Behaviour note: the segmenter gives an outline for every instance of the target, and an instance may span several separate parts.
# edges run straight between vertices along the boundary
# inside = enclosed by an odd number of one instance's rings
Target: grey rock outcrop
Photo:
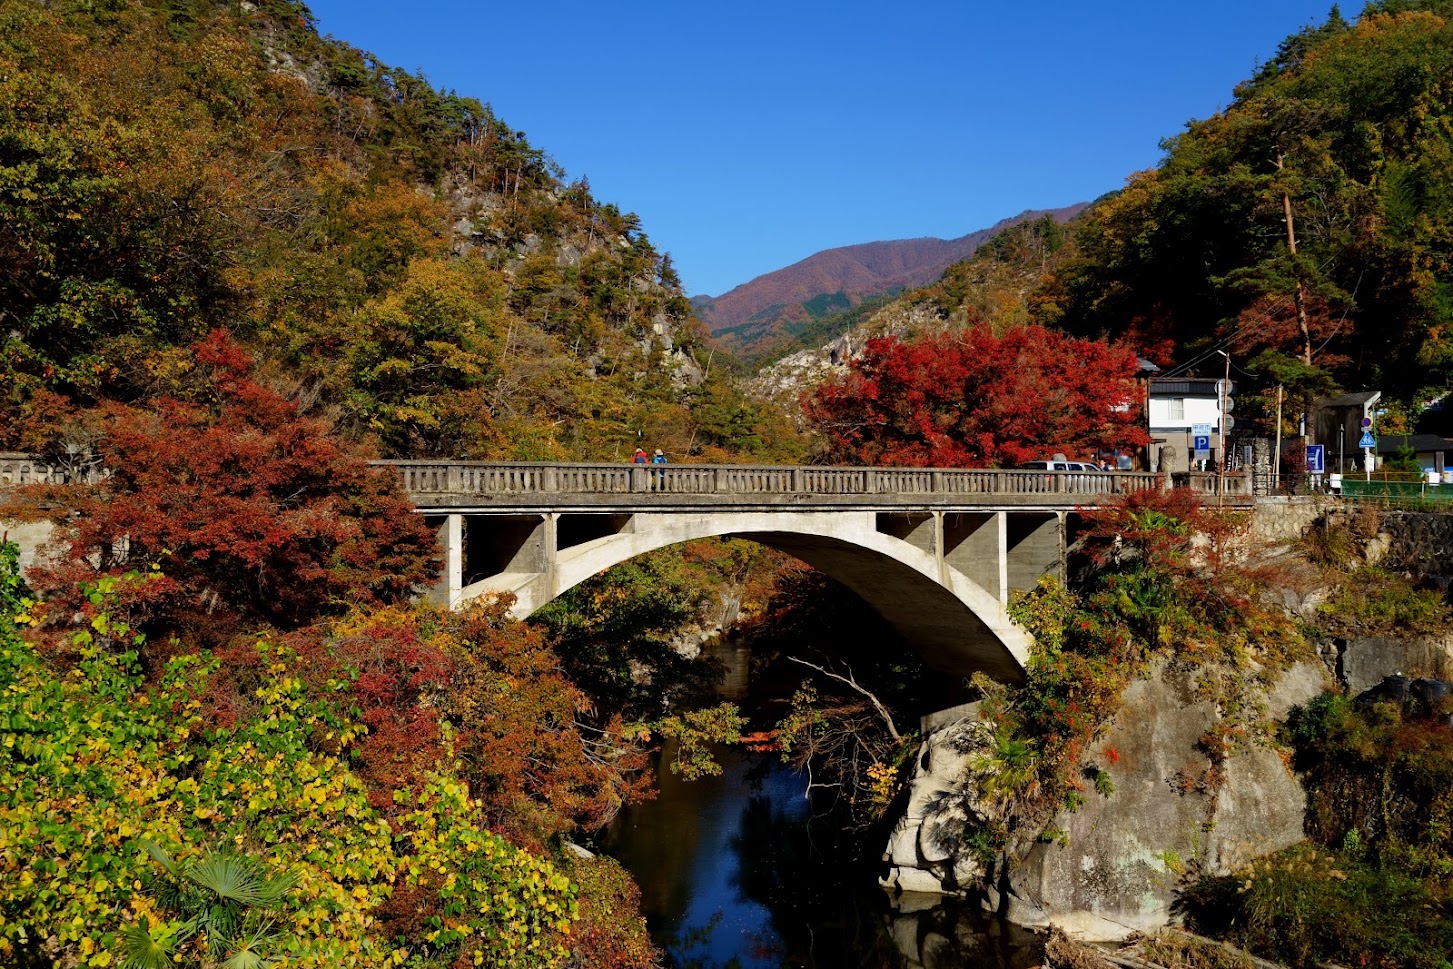
[[[1367,636],[1333,640],[1337,675],[1350,694],[1359,694],[1379,684],[1385,677],[1400,674],[1412,677],[1423,676],[1442,679],[1453,679],[1453,634],[1412,636]]]
[[[1276,750],[1255,745],[1214,764],[1199,748],[1202,737],[1219,721],[1214,705],[1193,695],[1187,672],[1164,665],[1126,689],[1121,709],[1091,757],[1113,777],[1114,791],[1108,798],[1090,790],[1078,811],[1061,811],[1048,825],[1056,838],[1035,843],[1020,857],[1001,856],[989,871],[966,843],[945,855],[941,849],[952,841],[945,833],[961,816],[972,823],[992,816],[993,805],[974,793],[980,782],[967,767],[974,762],[974,745],[986,743],[987,727],[963,721],[926,740],[907,813],[889,841],[890,888],[959,893],[981,872],[990,905],[1023,926],[1055,925],[1087,939],[1115,939],[1168,924],[1177,881],[1186,871],[1223,872],[1302,840],[1305,793]],[[1325,688],[1328,676],[1320,662],[1293,667],[1261,702],[1270,718],[1278,719]]]
[[[994,803],[984,796],[986,778],[980,765],[995,746],[991,725],[978,717],[977,705],[968,706],[963,717],[929,734],[919,749],[915,777],[911,783],[907,808],[891,834],[885,856],[892,866],[882,885],[895,892],[922,892],[960,894],[982,881],[987,871],[981,858],[963,844],[964,833],[998,819]]]

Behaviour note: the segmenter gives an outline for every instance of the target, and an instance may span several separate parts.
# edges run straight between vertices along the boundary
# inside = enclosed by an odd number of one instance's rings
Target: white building
[[[1209,450],[1207,468],[1214,469],[1219,461],[1223,427],[1223,404],[1227,412],[1224,423],[1228,433],[1234,421],[1228,416],[1233,404],[1234,382],[1223,388],[1225,381],[1211,378],[1153,378],[1148,381],[1147,413],[1150,438],[1150,461],[1152,470],[1180,472],[1191,470],[1194,459],[1194,434],[1198,427],[1207,431]],[[1167,467],[1160,466],[1163,459]]]

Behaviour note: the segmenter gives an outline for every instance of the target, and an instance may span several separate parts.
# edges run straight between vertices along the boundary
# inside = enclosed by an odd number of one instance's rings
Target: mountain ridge
[[[818,316],[808,304],[820,296],[841,296],[835,308],[851,307],[872,296],[933,283],[949,266],[972,255],[978,246],[1006,228],[1048,215],[1063,223],[1087,207],[1086,202],[1060,208],[1029,210],[953,239],[930,237],[860,243],[821,251],[788,266],[754,278],[719,296],[694,295],[689,299],[698,316],[714,336],[752,322],[760,332],[735,332],[723,341],[737,349],[766,335],[782,323]]]

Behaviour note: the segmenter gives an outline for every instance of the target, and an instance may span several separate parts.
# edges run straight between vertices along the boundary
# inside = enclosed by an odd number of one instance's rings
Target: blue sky
[[[671,253],[688,293],[714,295],[827,248],[881,240],[964,235],[1022,211],[1088,201],[1120,186],[1131,172],[1157,164],[1160,140],[1227,104],[1235,84],[1272,56],[1285,35],[1326,17],[1331,0],[1251,0],[1071,3],[887,2],[660,2],[445,0],[308,0],[322,31],[374,54],[388,64],[422,72],[436,85],[492,104],[497,115],[563,166],[569,178],[588,176],[595,197],[637,213],[657,249]]]

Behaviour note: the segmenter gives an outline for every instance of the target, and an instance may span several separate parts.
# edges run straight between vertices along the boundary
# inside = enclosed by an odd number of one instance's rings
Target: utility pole
[[[1275,449],[1272,457],[1273,465],[1273,473],[1272,492],[1276,493],[1279,489],[1279,484],[1281,453],[1282,414],[1283,390],[1282,385],[1277,386],[1277,396],[1275,432]]]
[[[1226,447],[1226,418],[1227,402],[1229,394],[1229,380],[1231,361],[1229,354],[1225,351],[1218,350],[1226,359],[1226,376],[1224,381],[1220,383],[1218,399],[1219,416],[1218,420],[1219,436],[1218,461],[1218,505],[1225,490],[1225,475],[1227,462]]]

